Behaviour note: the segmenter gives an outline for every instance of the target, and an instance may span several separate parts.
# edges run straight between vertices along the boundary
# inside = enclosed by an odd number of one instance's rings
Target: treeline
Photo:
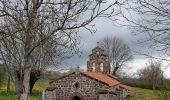
[[[158,90],[156,89],[170,90],[170,79],[166,79],[164,75],[164,71],[162,69],[162,65],[159,61],[155,61],[151,60],[148,65],[137,71],[137,78],[133,78],[129,76],[129,77],[124,78],[120,78],[120,80],[121,80],[125,83],[131,86],[136,87],[144,88],[149,89]]]
[[[129,85],[129,86],[142,88],[149,89],[153,89],[152,83],[144,80],[142,80],[138,78],[121,78],[120,80],[125,84]],[[159,90],[170,90],[170,79],[164,79],[162,84],[160,84],[156,85],[154,89]]]

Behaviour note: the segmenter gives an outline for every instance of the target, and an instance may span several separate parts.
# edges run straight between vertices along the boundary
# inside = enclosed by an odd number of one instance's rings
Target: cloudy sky
[[[86,63],[88,59],[88,55],[91,54],[91,50],[96,47],[98,41],[104,37],[109,36],[115,36],[121,38],[125,43],[129,45],[132,50],[132,51],[145,52],[150,52],[148,48],[145,48],[140,46],[136,44],[136,41],[145,38],[145,36],[134,36],[131,32],[131,31],[124,27],[119,26],[115,26],[112,21],[108,20],[110,19],[99,18],[92,22],[95,24],[95,27],[97,30],[95,34],[91,34],[89,31],[85,30],[81,30],[79,31],[81,46],[81,50],[82,52],[81,57],[76,56],[71,58],[71,59],[63,61],[62,66],[67,67],[75,67],[79,65],[82,69],[86,70]],[[126,71],[128,74],[132,74],[136,72],[139,69],[145,66],[149,59],[143,56],[139,55],[138,56],[135,52],[134,55],[134,60],[128,63],[128,67],[129,65],[131,69]],[[165,70],[165,76],[169,78],[170,78],[170,73],[167,72],[170,72],[170,67]],[[158,55],[155,53],[153,53],[153,55]],[[113,0],[109,0],[110,2]],[[135,17],[137,17],[136,15]]]
[[[97,31],[95,34],[91,34],[91,33],[85,30],[81,30],[79,33],[79,34],[81,37],[81,50],[82,52],[81,57],[76,56],[68,60],[64,61],[63,66],[71,67],[75,67],[79,65],[82,69],[86,70],[86,63],[88,59],[88,55],[91,54],[91,50],[95,47],[96,47],[98,41],[104,37],[107,36],[116,36],[120,38],[126,43],[128,44],[133,51],[148,51],[148,49],[140,46],[136,44],[136,40],[143,38],[145,37],[142,37],[134,36],[127,28],[123,27],[121,27],[113,25],[113,24],[114,23],[107,19],[98,19],[94,21],[94,22],[96,26]],[[129,69],[124,71],[128,72],[126,73],[131,75],[134,73],[139,69],[146,66],[146,63],[148,63],[148,58],[140,55],[137,55],[135,52],[134,55],[134,60],[130,62],[127,65],[131,68]],[[166,77],[170,78],[170,73],[169,75],[170,69],[170,68],[167,68],[164,72]]]

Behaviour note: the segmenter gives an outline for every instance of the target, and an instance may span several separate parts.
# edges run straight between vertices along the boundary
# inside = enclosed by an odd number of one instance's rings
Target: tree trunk
[[[10,91],[10,75],[8,75],[7,88],[6,92],[7,91],[8,94]]]
[[[17,95],[18,99],[19,100],[20,98],[20,94],[22,89],[21,88],[20,74],[17,70],[15,73],[15,78],[14,83],[15,85],[14,90]]]
[[[33,44],[33,39],[34,35],[33,37],[34,34],[31,32],[33,23],[34,21],[32,20],[36,17],[31,17],[31,19],[29,19],[28,24],[26,31],[26,36],[24,50],[24,54],[25,52],[24,57],[24,65],[22,69],[23,73],[23,74],[21,73],[22,89],[20,100],[30,100],[30,83],[31,67],[32,62],[31,59],[31,51],[30,51]]]
[[[30,84],[29,86],[30,78],[31,68],[27,68],[24,70],[23,79],[23,86],[21,95],[20,100],[30,100],[30,86],[29,88]]]
[[[32,71],[30,77],[30,95],[32,92],[32,90],[36,82],[40,77],[40,71]]]

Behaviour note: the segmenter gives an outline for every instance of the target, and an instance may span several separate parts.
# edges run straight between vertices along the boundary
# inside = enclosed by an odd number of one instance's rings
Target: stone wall
[[[100,94],[99,96],[99,100],[118,100],[116,95],[112,94]]]
[[[56,91],[54,90],[52,91],[46,91],[45,94],[45,100],[56,100]]]
[[[101,82],[95,81],[97,80],[92,79],[85,75],[81,73],[77,72],[74,73],[69,75],[65,77],[51,83],[50,86],[52,87],[56,87],[56,89],[52,91],[52,93],[46,94],[49,96],[46,96],[46,100],[69,100],[73,97],[70,96],[75,93],[80,93],[85,100],[99,100],[98,89],[99,88],[109,89],[110,87],[105,84]],[[78,84],[77,86],[75,85]],[[55,93],[56,95],[53,94]],[[51,99],[52,98],[54,99]]]

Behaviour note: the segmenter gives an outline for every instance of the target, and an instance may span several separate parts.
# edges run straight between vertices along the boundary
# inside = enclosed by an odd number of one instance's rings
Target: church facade
[[[108,59],[106,54],[105,56],[104,50],[98,46],[92,50],[92,54],[89,55],[89,59],[87,62],[87,72],[81,72],[77,71],[70,74],[62,77],[52,82],[50,82],[49,86],[46,90],[45,94],[45,100],[124,100],[124,98],[128,95],[131,88],[131,87],[128,86],[123,84],[119,81],[117,77],[111,75],[110,72],[110,65]]]

